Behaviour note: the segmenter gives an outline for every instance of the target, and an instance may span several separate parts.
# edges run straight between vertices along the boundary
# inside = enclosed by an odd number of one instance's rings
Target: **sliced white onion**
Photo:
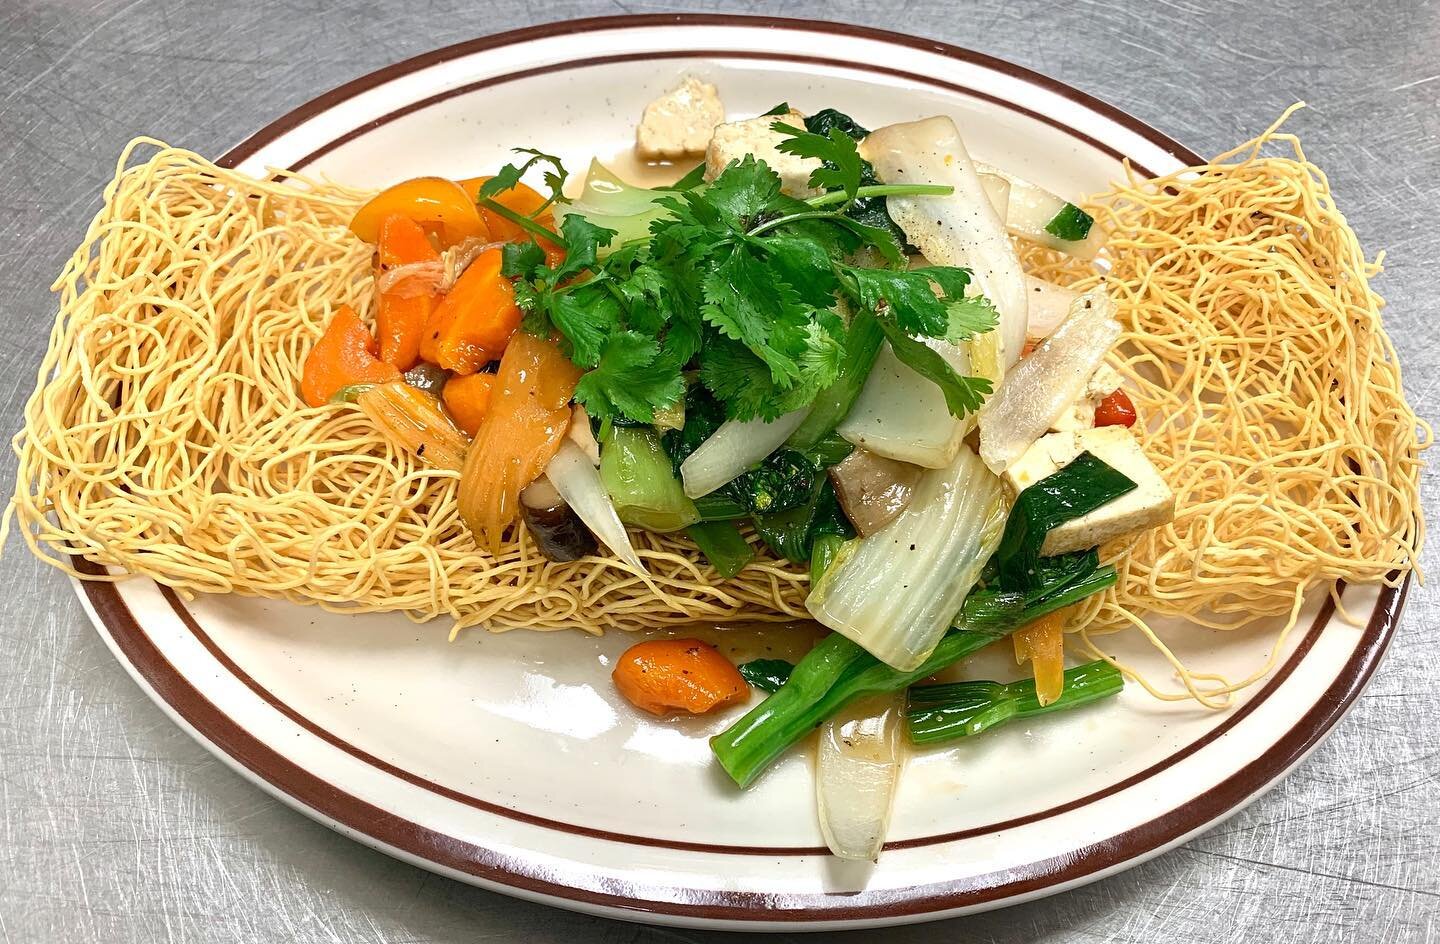
[[[567,437],[547,467],[545,476],[571,509],[601,542],[620,559],[640,573],[645,573],[645,569],[634,549],[595,467],[581,448]]]
[[[1071,202],[1047,190],[983,162],[976,162],[976,166],[981,175],[1003,179],[1008,185],[1008,197],[1003,216],[1007,229],[1014,234],[1081,259],[1092,259],[1104,242],[1103,233],[1098,225],[1092,225],[1086,239],[1078,241],[1063,240],[1047,232],[1046,225]]]
[[[783,444],[800,425],[809,411],[809,407],[780,416],[770,423],[759,419],[745,421],[727,420],[682,463],[680,470],[685,494],[692,499],[704,496],[727,484],[762,461]]]
[[[600,463],[600,447],[593,434],[587,411],[581,405],[577,404],[572,407],[572,419],[567,432],[567,438],[576,445],[591,462],[591,464],[598,467]]]
[[[816,797],[821,830],[832,853],[843,860],[872,861],[879,857],[887,832],[904,755],[900,730],[901,696],[888,695],[856,701],[821,726],[816,761]]]
[[[851,410],[837,428],[837,432],[850,443],[891,459],[931,468],[942,468],[953,460],[964,438],[974,426],[974,413],[960,420],[949,414],[943,393],[937,385],[900,361],[886,342],[882,347]],[[937,338],[925,341],[963,376],[972,373],[968,345],[953,345]]]
[[[1065,319],[1078,296],[1077,292],[1028,274],[1026,280],[1029,302],[1029,322],[1027,331],[1028,339],[1038,341],[1050,336]]]
[[[1007,375],[1006,379],[979,412],[980,454],[992,472],[1002,473],[1047,431],[1065,409],[1081,397],[1088,381],[1121,334],[1121,328],[1114,316],[1114,306],[1102,286],[1077,297],[1062,325]]]
[[[972,271],[978,291],[990,300],[1000,315],[998,333],[1003,365],[1016,362],[1025,342],[1027,302],[1022,268],[1001,216],[996,212],[969,156],[954,121],[947,117],[934,117],[915,122],[892,125],[876,130],[861,143],[862,156],[871,161],[879,179],[886,184],[929,183],[950,185],[954,190],[949,196],[889,197],[886,204],[892,218],[926,257],[936,264],[966,267]]]
[[[951,466],[927,472],[920,480],[905,511],[880,533],[847,543],[806,599],[806,608],[819,622],[851,639],[885,663],[904,672],[916,668],[933,652],[1002,536],[1006,512],[1004,484],[963,444]]]
[[[1010,183],[1005,178],[993,173],[980,173],[979,176],[990,203],[1002,220],[1005,220],[1008,213],[1010,194]],[[977,168],[981,165],[977,162]]]

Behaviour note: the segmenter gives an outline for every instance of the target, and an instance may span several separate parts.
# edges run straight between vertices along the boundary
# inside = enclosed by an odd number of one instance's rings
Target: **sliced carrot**
[[[377,359],[378,345],[373,335],[349,306],[344,304],[334,315],[326,331],[307,355],[302,372],[301,391],[303,399],[309,406],[321,406],[343,387],[360,383],[384,383],[400,379],[400,372],[393,366]]]
[[[521,312],[516,304],[513,284],[501,273],[502,257],[500,249],[492,248],[480,254],[464,271],[427,321],[421,341],[420,354],[423,359],[459,374],[471,374],[502,353],[521,322]]]
[[[401,182],[379,193],[358,210],[350,224],[351,231],[363,241],[373,244],[378,241],[381,225],[387,217],[397,214],[404,216],[423,226],[434,228],[441,234],[445,245],[453,245],[470,236],[490,240],[490,234],[475,206],[474,201],[461,186],[452,181],[437,177],[422,177]]]
[[[639,709],[658,715],[680,710],[695,714],[702,714],[749,698],[749,688],[736,667],[712,646],[699,640],[686,638],[646,641],[631,647],[618,660],[611,677],[620,693]]]
[[[458,492],[459,512],[479,541],[483,541],[498,555],[505,531],[517,515],[520,492],[542,473],[562,443],[571,419],[570,399],[581,372],[552,342],[520,331],[512,338],[500,362],[488,410],[467,453]]]
[[[505,208],[523,216],[529,216],[545,203],[545,197],[524,183],[517,183],[514,187],[495,194],[491,198]],[[505,242],[528,241],[533,235],[517,224],[486,207],[478,206],[478,211],[494,240]],[[564,248],[551,240],[537,238],[537,242],[545,252],[547,266],[556,267],[565,258]],[[478,201],[480,187],[493,178],[488,175],[460,180],[458,183],[474,201]],[[547,209],[538,216],[535,221],[548,229],[555,230],[553,215]]]
[[[1064,651],[1063,630],[1065,622],[1065,610],[1046,615],[1016,631],[1013,638],[1017,663],[1030,660],[1036,684],[1037,699],[1042,706],[1050,704],[1059,698],[1063,690],[1064,678]]]
[[[459,427],[473,438],[488,411],[496,375],[483,373],[452,377],[442,389],[442,398],[445,406]]]
[[[376,317],[381,359],[403,371],[413,367],[419,361],[421,340],[427,323],[441,297],[439,293],[416,294],[398,289],[380,294]],[[392,213],[380,225],[377,249],[380,267],[384,271],[417,263],[438,263],[441,257],[430,242],[423,228],[409,217]]]

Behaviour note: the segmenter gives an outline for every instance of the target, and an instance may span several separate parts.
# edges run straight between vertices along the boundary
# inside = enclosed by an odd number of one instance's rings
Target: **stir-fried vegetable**
[[[436,398],[398,380],[387,383],[372,385],[357,389],[354,401],[376,427],[395,443],[433,467],[453,471],[461,470],[469,443],[466,437],[440,407]]]
[[[1104,398],[1096,407],[1094,423],[1097,427],[1112,426],[1131,427],[1136,422],[1137,416],[1134,404],[1123,390],[1116,390]]]
[[[807,486],[808,496],[802,504],[785,512],[757,515],[753,519],[755,528],[762,540],[775,554],[796,563],[804,563],[811,560],[815,541],[822,536],[850,537],[855,533],[837,502],[833,488],[823,476],[817,479],[812,472]]]
[[[526,528],[543,556],[554,562],[570,562],[592,554],[597,550],[596,538],[553,485],[543,476],[523,490],[520,497],[521,516]]]
[[[749,698],[750,690],[740,672],[712,646],[699,640],[687,638],[646,641],[633,646],[620,656],[612,675],[613,681],[623,696],[638,708],[657,716],[678,711],[703,714]]]
[[[1014,364],[1024,344],[1027,318],[1024,274],[1003,222],[992,206],[953,120],[947,117],[935,117],[915,122],[893,125],[876,130],[862,143],[861,154],[872,162],[880,179],[888,183],[924,181],[954,187],[950,196],[893,196],[887,199],[888,212],[931,263],[970,269],[982,293],[1000,313],[999,337],[1003,365]]]
[[[403,283],[388,291],[381,288],[376,311],[377,334],[380,346],[380,359],[403,371],[410,369],[418,361],[423,330],[438,300],[438,294],[431,291],[410,291]],[[439,263],[440,257],[419,225],[407,217],[396,214],[386,218],[380,226],[377,253],[382,272],[391,273],[403,267],[423,263]]]
[[[477,537],[498,555],[506,528],[515,520],[520,492],[543,472],[554,456],[566,434],[571,418],[570,399],[580,372],[551,342],[520,331],[514,334],[500,362],[489,409],[466,456],[458,494],[459,513]]]
[[[817,395],[803,421],[792,434],[787,442],[790,447],[802,451],[812,449],[845,420],[860,395],[884,342],[884,333],[877,318],[869,311],[860,311],[851,319],[846,337],[844,358],[837,378]],[[925,392],[940,397],[939,390]]]
[[[720,575],[725,578],[733,577],[754,558],[754,551],[732,521],[702,521],[687,527],[686,533]]]
[[[618,558],[637,571],[645,571],[597,469],[583,448],[567,436],[546,468],[545,477],[571,510],[600,541]]]
[[[1078,296],[1077,292],[1028,274],[1026,280],[1029,313],[1027,339],[1033,342],[1038,342],[1050,336],[1067,318]]]
[[[443,391],[446,384],[451,377],[451,373],[440,367],[422,361],[404,373],[403,378],[406,383],[421,391],[436,397],[443,397]]]
[[[751,686],[770,693],[777,691],[789,678],[794,669],[794,664],[782,659],[757,659],[741,664],[738,668],[741,674]]]
[[[891,345],[887,344],[879,351],[858,398],[837,430],[845,439],[870,452],[899,461],[929,468],[942,468],[954,460],[965,437],[976,424],[975,414],[957,418],[949,411],[943,392],[933,383],[899,358]],[[968,345],[954,345],[941,341],[930,341],[926,346],[961,375],[973,373]]]
[[[867,537],[881,530],[903,512],[910,502],[924,470],[919,467],[880,456],[863,449],[857,449],[830,470],[829,477],[841,506],[860,536]]]
[[[1065,616],[1063,611],[1056,611],[1017,630],[1012,639],[1017,663],[1031,662],[1036,697],[1042,706],[1051,704],[1061,696],[1063,687],[1064,657],[1064,630]]]
[[[905,721],[909,739],[916,744],[930,745],[977,734],[1012,720],[1027,719],[1051,712],[1072,709],[1118,694],[1123,688],[1124,680],[1121,671],[1102,659],[1063,671],[1064,694],[1047,704],[1037,696],[1035,679],[1028,679],[1006,684],[990,681],[970,681],[935,685],[915,686],[910,689]]]
[[[1039,566],[1040,554],[1047,532],[1065,522],[1080,517],[1135,489],[1136,483],[1087,451],[1064,468],[1044,478],[1022,491],[1016,500],[995,553],[995,562],[1001,583],[1007,590],[1030,590],[1040,586],[1044,576]]]
[[[491,239],[491,234],[482,220],[472,197],[456,182],[437,177],[421,177],[395,184],[375,196],[358,210],[350,224],[351,231],[364,242],[375,244],[379,238],[381,225],[386,218],[395,215],[403,216],[437,233],[444,245],[456,244],[467,238]]]
[[[520,324],[521,316],[510,280],[502,274],[503,255],[500,249],[493,248],[480,254],[458,279],[427,321],[420,347],[421,355],[428,361],[460,374],[472,374],[489,361],[499,357]]]
[[[1120,326],[1114,317],[1114,306],[1102,286],[1078,297],[1064,323],[1009,374],[980,414],[980,454],[988,466],[998,474],[1008,468],[1038,439],[1048,431],[1056,418],[1082,395],[1087,382],[1120,335]]]
[[[1005,181],[1007,185],[1004,219],[1009,232],[1081,259],[1092,259],[1103,244],[1103,234],[1090,215],[1073,204],[1054,194],[1027,181],[988,165],[976,164],[982,176]]]
[[[554,213],[561,219],[570,214],[579,214],[594,224],[616,232],[612,247],[631,241],[648,237],[651,222],[665,215],[669,211],[657,202],[672,192],[665,190],[654,190],[633,186],[623,181],[596,160],[592,160],[580,195],[571,202],[557,205]]]
[[[816,762],[816,799],[821,831],[831,852],[839,858],[856,861],[876,860],[884,844],[903,759],[903,745],[899,736],[902,712],[897,695],[883,695],[850,704],[821,726]]]
[[[600,475],[621,520],[627,524],[662,533],[684,529],[700,520],[700,515],[674,475],[670,459],[662,448],[654,431],[646,428],[617,426],[610,431],[602,445]]]
[[[827,637],[802,658],[781,688],[709,742],[724,771],[742,788],[753,782],[773,761],[846,704],[863,695],[899,691],[1006,637],[1012,630],[1032,621],[1063,596],[1066,606],[1115,584],[1114,567],[1097,567],[1084,572],[1066,571],[1035,596],[1034,603],[1012,612],[1010,622],[997,621],[985,629],[955,628],[946,634],[927,659],[912,671],[901,671],[885,665],[856,644],[837,633]]]
[[[807,609],[822,624],[854,640],[888,665],[905,671],[925,663],[977,579],[984,564],[1000,541],[1005,518],[1004,486],[968,448],[964,448],[948,468],[928,472],[921,478],[905,511],[881,532],[847,547],[807,597]]]
[[[801,409],[768,422],[758,419],[744,421],[728,420],[681,464],[680,470],[686,495],[692,498],[704,496],[722,487],[760,463],[786,441],[805,419],[807,410]]]
[[[489,409],[495,383],[495,375],[484,373],[454,376],[444,383],[441,395],[444,405],[459,427],[472,437],[477,433]]]
[[[303,399],[310,407],[324,406],[343,387],[365,383],[383,384],[400,379],[399,369],[378,359],[379,346],[373,335],[348,305],[343,305],[334,314],[324,333],[308,354],[304,363],[300,387]]]

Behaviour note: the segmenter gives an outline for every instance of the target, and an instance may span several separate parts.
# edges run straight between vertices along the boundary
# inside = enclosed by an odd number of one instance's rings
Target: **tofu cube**
[[[636,133],[636,150],[642,158],[650,160],[672,159],[704,153],[715,128],[725,120],[725,109],[715,86],[692,76],[686,76],[677,88],[655,99],[646,106]]]
[[[1164,524],[1174,517],[1175,497],[1127,427],[1112,426],[1047,434],[1041,438],[1004,473],[1005,479],[1016,494],[1069,464],[1083,452],[1089,452],[1135,482],[1138,487],[1088,514],[1064,523],[1049,532],[1040,552],[1045,557],[1091,548],[1118,537]]]
[[[730,162],[740,160],[748,154],[765,163],[780,176],[783,193],[802,199],[822,192],[809,186],[810,174],[822,165],[817,158],[807,158],[781,152],[777,147],[784,138],[783,134],[772,129],[772,124],[779,122],[802,129],[804,116],[794,110],[782,115],[768,115],[742,121],[722,124],[715,128],[707,151],[705,177],[711,181],[720,174]]]
[[[1052,431],[1077,431],[1094,427],[1096,410],[1100,402],[1121,386],[1123,379],[1110,365],[1102,363],[1096,370],[1088,382],[1080,398],[1069,406],[1051,425]]]

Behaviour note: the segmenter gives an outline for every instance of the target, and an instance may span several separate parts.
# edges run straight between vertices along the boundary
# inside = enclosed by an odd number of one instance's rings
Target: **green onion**
[[[1044,231],[1057,238],[1069,242],[1079,242],[1087,239],[1094,221],[1093,217],[1073,204],[1067,203],[1045,224]]]
[[[1063,692],[1056,701],[1044,706],[1037,699],[1034,678],[1006,684],[990,681],[970,681],[948,684],[917,686],[910,689],[905,717],[906,729],[912,744],[933,744],[974,735],[1016,719],[1026,719],[1050,712],[1072,709],[1120,693],[1124,684],[1122,672],[1107,661],[1097,660],[1065,671]]]
[[[795,667],[791,662],[778,659],[757,659],[740,665],[738,669],[743,678],[753,687],[772,693],[776,691],[787,682]]]
[[[814,448],[834,430],[850,411],[859,395],[884,340],[883,329],[873,313],[862,311],[852,319],[847,333],[845,356],[840,373],[836,380],[817,395],[806,418],[786,441],[790,448],[803,452]]]
[[[1135,489],[1136,483],[1087,451],[1082,453],[1067,466],[1024,489],[1016,500],[995,556],[1001,587],[1008,590],[1030,590],[1042,584],[1037,570],[1041,549],[1047,533],[1059,525],[1092,512],[1112,500]]]
[[[726,521],[702,522],[688,526],[685,532],[701,551],[709,562],[722,577],[732,578],[754,557],[754,553],[747,541],[732,522]]]
[[[1027,607],[1014,616],[1014,622],[986,630],[963,628],[950,629],[927,659],[912,671],[902,672],[880,662],[855,643],[837,633],[827,636],[796,665],[789,682],[709,742],[722,767],[740,788],[748,786],[783,753],[851,701],[865,695],[899,691],[1002,638],[1036,618],[1036,609],[1052,604],[1051,595],[1066,598],[1066,605],[1116,583],[1115,569],[1106,566],[1089,575],[1052,590],[1037,607]]]

